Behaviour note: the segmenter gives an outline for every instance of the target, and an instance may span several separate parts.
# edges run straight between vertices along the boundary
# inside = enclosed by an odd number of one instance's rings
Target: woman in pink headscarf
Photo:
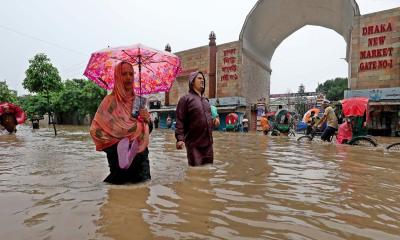
[[[135,119],[132,115],[132,110],[134,98],[133,83],[134,70],[131,64],[124,62],[120,62],[115,68],[115,83],[114,88],[111,94],[106,96],[101,103],[92,122],[90,129],[90,133],[96,146],[96,150],[106,152],[110,170],[110,174],[104,181],[109,183],[122,184],[129,182],[134,183],[144,181],[151,178],[148,156],[149,132],[149,124],[151,124],[150,116],[147,110],[141,110],[139,118]],[[122,139],[126,142],[131,143],[135,141],[135,156],[133,161],[127,169],[122,169],[119,160],[119,151],[118,146]]]

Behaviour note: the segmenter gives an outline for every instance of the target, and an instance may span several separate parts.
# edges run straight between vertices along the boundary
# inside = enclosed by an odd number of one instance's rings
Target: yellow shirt
[[[327,126],[334,127],[332,128],[338,129],[338,120],[334,112],[333,108],[329,106],[330,107],[325,108],[324,115],[325,116],[327,116]]]

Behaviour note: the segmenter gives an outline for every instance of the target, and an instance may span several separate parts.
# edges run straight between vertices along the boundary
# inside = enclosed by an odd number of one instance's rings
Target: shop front
[[[369,98],[369,119],[367,125],[369,134],[373,135],[386,136],[400,136],[400,88],[381,88],[379,89],[371,89],[359,90],[345,91],[345,98],[354,97],[365,97]]]

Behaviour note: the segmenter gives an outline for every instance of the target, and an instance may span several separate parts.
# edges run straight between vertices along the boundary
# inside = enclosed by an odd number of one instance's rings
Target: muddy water
[[[396,139],[378,139],[382,147],[373,148],[326,144],[317,141],[311,144],[298,144],[295,138],[279,137],[267,137],[257,134],[215,133],[215,165],[197,168],[187,168],[185,152],[176,150],[173,131],[155,130],[152,134],[150,154],[152,181],[137,185],[114,186],[101,183],[109,171],[104,153],[95,151],[86,127],[73,127],[59,126],[59,136],[54,137],[51,129],[41,129],[34,131],[27,127],[21,126],[16,135],[0,134],[0,239],[400,239],[400,153],[386,152],[383,147]]]

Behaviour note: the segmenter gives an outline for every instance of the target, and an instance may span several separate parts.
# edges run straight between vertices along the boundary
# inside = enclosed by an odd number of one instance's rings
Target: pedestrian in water
[[[159,119],[157,115],[154,119],[154,127],[157,129],[159,125]]]
[[[15,115],[12,113],[8,113],[8,112],[1,115],[0,116],[0,130],[2,130],[2,128],[6,129],[9,133],[10,134],[14,133],[18,130],[16,130],[17,123],[18,125]]]
[[[243,132],[248,132],[249,124],[248,120],[245,114],[242,121],[243,123]]]
[[[262,114],[260,122],[264,135],[268,135],[269,130],[270,132],[271,127],[267,117],[265,113],[263,114]]]
[[[177,141],[176,146],[177,149],[181,149],[186,146],[188,162],[190,166],[197,166],[205,164],[213,164],[213,144],[212,129],[219,126],[219,118],[212,119],[210,104],[204,96],[205,88],[205,78],[203,72],[192,72],[189,77],[189,93],[182,97],[180,99],[177,106],[176,115],[176,125],[175,136]]]
[[[168,129],[172,127],[172,120],[170,116],[171,115],[168,115],[166,120],[166,124]]]
[[[10,134],[18,132],[17,131],[16,127],[19,123],[23,123],[26,119],[25,113],[17,106],[11,103],[3,102],[5,103],[0,103],[0,130],[6,129]]]
[[[132,65],[126,62],[122,62],[115,66],[115,79],[114,88],[111,94],[106,96],[102,101],[91,124],[90,133],[96,146],[96,151],[104,151],[107,155],[110,171],[110,173],[104,181],[115,184],[134,183],[151,179],[148,155],[149,134],[151,130],[151,124],[150,115],[147,110],[141,109],[137,119],[132,116],[133,103],[135,95],[133,89],[133,79],[134,73]],[[129,147],[130,151],[129,157],[133,157],[133,161],[126,165],[121,165],[123,159],[124,161],[127,153],[119,150]]]

